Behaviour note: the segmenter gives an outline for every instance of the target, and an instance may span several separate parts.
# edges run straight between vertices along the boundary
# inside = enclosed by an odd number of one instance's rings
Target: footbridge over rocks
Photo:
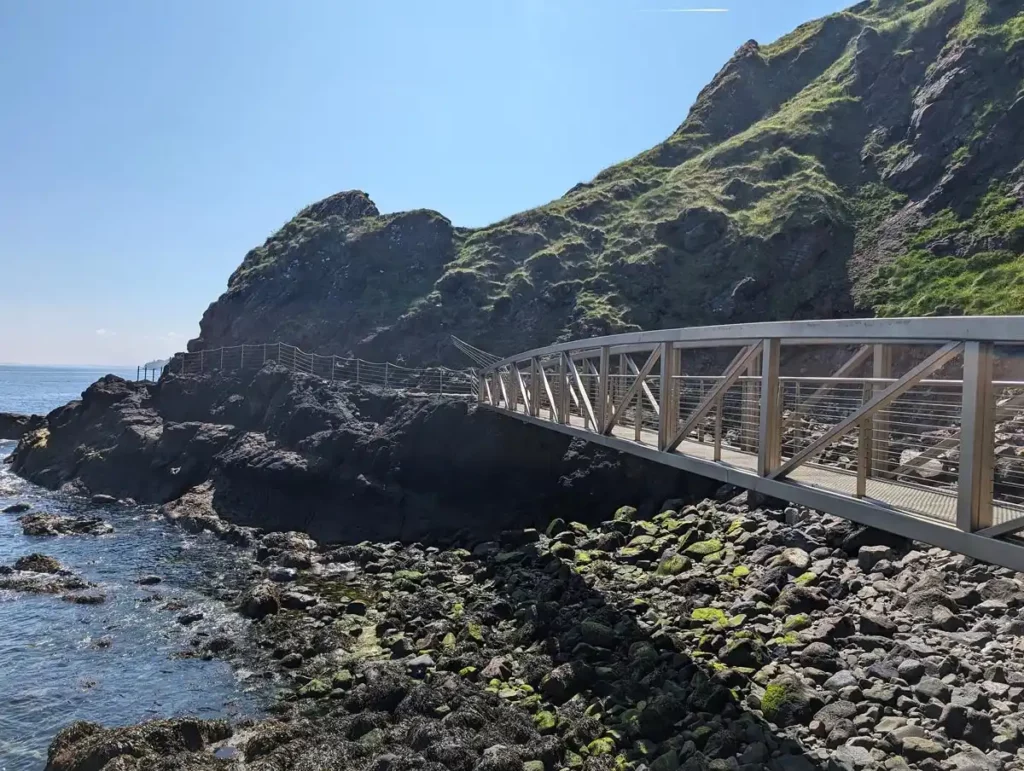
[[[482,365],[476,385],[479,404],[523,421],[698,474],[1010,568],[1024,570],[1024,504],[1024,317],[960,317],[775,322],[640,332],[555,344]]]

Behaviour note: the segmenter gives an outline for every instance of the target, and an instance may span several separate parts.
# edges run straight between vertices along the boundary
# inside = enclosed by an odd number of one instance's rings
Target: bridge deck
[[[957,499],[953,493],[940,490],[930,490],[910,484],[869,478],[866,487],[866,495],[861,500],[916,515],[955,527]],[[818,465],[807,465],[795,469],[788,478],[791,483],[814,487],[833,493],[854,497],[856,490],[856,474],[826,468]],[[722,446],[719,464],[756,475],[757,455]],[[691,440],[684,440],[674,453],[707,462],[714,462],[714,449],[712,445]],[[1024,516],[1024,509],[997,504],[993,508],[994,525]],[[618,439],[634,444],[635,430],[632,426],[616,424],[611,434]],[[644,428],[641,432],[641,445],[657,448],[657,432]],[[580,430],[586,430],[582,416],[570,415],[570,425]],[[542,415],[539,420],[548,420]]]

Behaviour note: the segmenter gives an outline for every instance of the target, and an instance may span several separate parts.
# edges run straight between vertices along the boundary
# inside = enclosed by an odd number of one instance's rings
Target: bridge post
[[[559,356],[559,381],[558,396],[559,402],[558,417],[561,424],[569,424],[570,397],[568,387],[568,365],[566,353],[562,352]]]
[[[534,356],[530,363],[530,383],[529,387],[530,393],[529,407],[530,415],[534,417],[538,417],[540,413],[540,394],[541,390],[539,387],[539,365],[538,361]]]
[[[872,476],[874,471],[878,476],[889,477],[890,461],[888,447],[890,436],[889,417],[879,410],[871,421],[869,434],[870,446],[868,457],[867,476]],[[874,344],[873,351],[872,377],[878,379],[889,379],[892,375],[892,347],[885,344]],[[872,396],[879,394],[887,387],[888,383],[874,383]]]
[[[781,464],[781,446],[782,416],[779,386],[780,351],[780,339],[774,338],[764,340],[762,345],[761,360],[760,407],[758,441],[758,474],[765,477]]]
[[[675,377],[678,372],[679,358],[679,352],[671,342],[661,343],[660,363],[659,428],[658,449],[664,451],[675,435],[678,427],[678,414],[679,408]]]
[[[721,461],[723,428],[724,418],[723,412],[724,408],[724,399],[720,397],[716,403],[715,412],[714,437],[714,450],[713,459],[716,463]]]
[[[992,511],[994,444],[993,347],[991,343],[970,341],[965,343],[963,359],[963,381],[957,514],[957,527],[967,533],[993,526]]]
[[[599,425],[594,428],[599,433],[604,433],[607,427],[608,419],[608,407],[610,366],[609,351],[608,346],[602,346],[600,353],[596,400],[596,419]]]
[[[510,382],[509,386],[510,408],[512,412],[518,412],[519,399],[518,380],[516,374],[518,371],[518,362],[513,362],[510,366]]]
[[[741,380],[740,413],[740,428],[739,432],[741,448],[747,452],[756,450],[757,431],[754,427],[754,416],[759,403],[758,384],[753,378],[757,377],[760,364],[760,353],[752,359],[744,372]]]
[[[626,358],[626,354],[620,354],[618,357],[618,370],[619,377],[617,380],[617,396],[620,400],[624,396],[628,388],[626,377],[628,373]]]

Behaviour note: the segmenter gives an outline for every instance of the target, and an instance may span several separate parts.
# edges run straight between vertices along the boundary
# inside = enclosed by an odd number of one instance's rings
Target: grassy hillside
[[[243,261],[222,297],[206,312],[195,347],[281,338],[312,349],[416,361],[456,360],[445,342],[452,332],[501,353],[556,340],[632,329],[767,319],[911,314],[1023,312],[1024,195],[1024,11],[1019,0],[869,0],[838,14],[807,23],[770,45],[745,43],[699,96],[685,121],[665,142],[578,185],[561,198],[485,228],[460,229],[430,210],[381,216],[363,192],[343,193],[306,208]]]

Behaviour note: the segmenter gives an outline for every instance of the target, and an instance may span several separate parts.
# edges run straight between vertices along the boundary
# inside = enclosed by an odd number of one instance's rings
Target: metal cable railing
[[[495,355],[471,345],[451,334],[450,338],[454,346],[476,364],[481,367],[489,367],[501,360],[501,357]]]
[[[927,318],[923,319],[871,319],[770,323],[632,333],[546,346],[480,366],[479,403],[639,456],[751,489],[758,494],[782,498],[1024,570],[1024,317]],[[1020,543],[1005,540],[1018,532]]]
[[[174,374],[199,374],[209,372],[251,370],[260,368],[269,362],[274,362],[291,370],[319,377],[325,380],[345,382],[417,393],[458,395],[475,393],[477,376],[473,370],[455,370],[444,367],[410,368],[388,362],[374,362],[356,358],[308,353],[295,346],[279,343],[245,344],[177,354],[166,369]]]

